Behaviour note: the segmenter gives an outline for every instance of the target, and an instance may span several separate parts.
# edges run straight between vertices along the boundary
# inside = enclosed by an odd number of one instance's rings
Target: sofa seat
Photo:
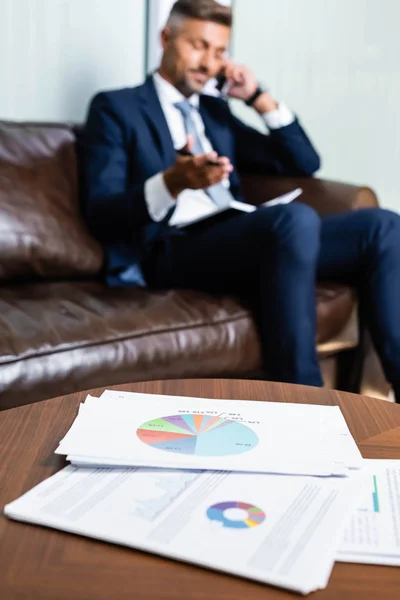
[[[143,380],[188,377],[245,377],[260,370],[261,362],[259,342],[252,318],[246,308],[231,297],[217,297],[190,291],[169,291],[151,292],[143,290],[111,289],[98,282],[74,282],[26,284],[3,287],[0,301],[0,356],[1,380],[0,409],[34,402],[44,398],[92,387]],[[341,332],[345,331],[355,306],[354,295],[350,288],[325,284],[319,286],[317,294],[319,347],[323,356],[331,340],[336,340],[334,352],[341,348],[355,347],[358,341],[354,335],[340,339]]]

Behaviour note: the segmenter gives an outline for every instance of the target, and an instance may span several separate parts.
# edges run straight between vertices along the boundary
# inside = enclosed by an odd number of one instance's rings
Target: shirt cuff
[[[287,126],[291,124],[295,121],[295,117],[291,110],[282,102],[278,105],[278,108],[270,112],[262,114],[262,116],[268,128],[271,130],[279,129]]]
[[[165,217],[170,209],[176,204],[176,201],[170,193],[165,183],[163,173],[158,173],[146,181],[144,187],[145,200],[147,205],[148,211],[153,221],[158,222],[162,221]]]

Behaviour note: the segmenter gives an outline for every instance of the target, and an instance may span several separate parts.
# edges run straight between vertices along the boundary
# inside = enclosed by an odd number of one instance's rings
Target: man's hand
[[[164,181],[171,195],[175,198],[185,189],[204,189],[219,183],[225,179],[228,178],[233,169],[229,159],[225,157],[218,157],[217,153],[213,152],[202,155],[191,156],[190,153],[193,146],[192,140],[188,139],[188,143],[184,150],[190,155],[178,155],[176,163],[164,172]]]
[[[228,60],[226,63],[225,74],[229,85],[227,93],[229,97],[239,99],[245,101],[249,100],[254,93],[256,92],[258,85],[257,79],[249,68],[243,65],[236,64]],[[265,92],[258,97],[253,106],[261,115],[278,109],[278,105],[268,92]]]
[[[227,79],[229,85],[228,92],[228,97],[239,99],[245,101],[249,99],[255,92],[258,86],[257,79],[249,68],[243,65],[236,64],[227,60],[225,70],[225,76]]]

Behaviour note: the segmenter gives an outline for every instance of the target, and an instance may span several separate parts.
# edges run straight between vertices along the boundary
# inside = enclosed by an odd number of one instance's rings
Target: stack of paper
[[[48,480],[5,509],[8,516],[140,549],[283,587],[305,594],[326,586],[333,564],[344,516],[349,510],[348,500],[357,493],[357,478],[321,478],[239,474],[226,472],[168,471],[140,469],[80,469],[70,466]]]
[[[118,466],[137,466],[188,469],[199,469],[306,475],[347,475],[350,469],[361,467],[362,457],[338,407],[244,401],[231,401],[129,393],[105,392],[100,399],[90,398],[82,405],[76,420],[56,451],[66,456],[75,465]]]
[[[7,516],[135,548],[286,588],[304,594],[326,587],[335,559],[383,563],[391,553],[393,564],[400,564],[399,519],[400,499],[398,484],[400,480],[400,462],[380,461],[388,464],[379,469],[375,461],[365,465],[339,409],[335,407],[199,399],[110,392],[105,392],[100,399],[88,397],[71,428],[56,450],[74,463],[4,508]],[[397,517],[397,529],[393,530],[393,519]],[[362,527],[374,536],[363,534]]]

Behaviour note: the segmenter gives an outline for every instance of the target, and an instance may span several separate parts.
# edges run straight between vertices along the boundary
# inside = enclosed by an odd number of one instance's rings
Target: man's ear
[[[168,26],[166,26],[161,32],[160,39],[163,50],[165,51],[169,44],[173,36],[172,29]]]

